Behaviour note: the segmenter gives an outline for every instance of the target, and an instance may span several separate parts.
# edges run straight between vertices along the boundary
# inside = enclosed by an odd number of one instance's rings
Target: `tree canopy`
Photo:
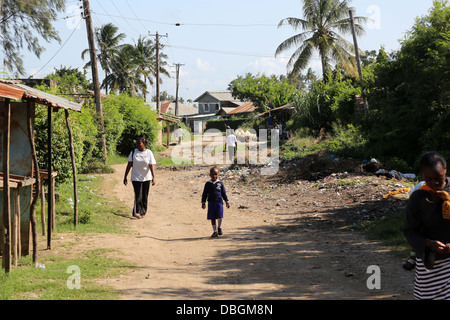
[[[229,84],[228,90],[231,90],[233,96],[238,99],[245,101],[252,101],[255,105],[258,108],[262,110],[271,109],[285,105],[292,102],[293,98],[297,91],[296,86],[292,84],[288,78],[281,76],[271,75],[270,77],[263,74],[254,75],[248,72],[245,76],[239,76]]]
[[[1,42],[4,57],[4,63],[9,71],[15,71],[20,74],[24,74],[23,60],[19,52],[25,47],[39,57],[45,48],[39,43],[39,38],[33,31],[37,32],[40,37],[48,42],[55,40],[60,41],[58,31],[54,28],[52,24],[57,18],[58,13],[64,11],[65,7],[65,0],[29,0],[25,1],[5,0],[0,0],[1,16],[0,24]]]

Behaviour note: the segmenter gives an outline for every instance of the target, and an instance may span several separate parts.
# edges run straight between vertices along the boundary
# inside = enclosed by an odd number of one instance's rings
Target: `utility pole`
[[[363,81],[363,77],[361,63],[358,46],[356,33],[355,28],[353,13],[352,9],[349,10],[351,28],[353,36],[353,37],[355,52],[355,56],[359,75],[361,87],[362,96],[364,104],[364,108],[367,112],[368,107],[365,95],[365,93]]]
[[[98,75],[97,62],[97,57],[95,47],[94,36],[92,26],[91,16],[89,4],[89,0],[83,0],[84,15],[84,19],[86,20],[87,33],[89,45],[91,63],[92,75],[93,82],[96,108],[96,112],[100,122],[100,128],[102,135],[102,145],[105,162],[107,159],[106,142],[103,115]]]
[[[179,110],[179,98],[178,94],[179,88],[179,79],[180,67],[185,65],[183,64],[177,63],[179,64],[175,64],[176,70],[176,99],[175,112],[175,116],[178,116]]]
[[[160,41],[159,41],[161,37],[168,37],[168,35],[160,35],[157,31],[156,34],[150,34],[149,32],[149,36],[153,36],[156,37],[156,106],[158,114],[159,116],[160,114],[160,56]]]

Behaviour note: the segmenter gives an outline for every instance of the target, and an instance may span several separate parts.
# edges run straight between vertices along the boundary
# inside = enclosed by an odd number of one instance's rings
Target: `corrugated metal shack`
[[[81,105],[61,97],[46,93],[15,81],[0,80],[0,208],[0,251],[2,255],[2,266],[7,273],[11,269],[11,256],[15,264],[19,255],[25,256],[30,253],[30,224],[33,229],[31,211],[35,206],[38,194],[39,171],[34,143],[35,104],[40,104],[48,107],[48,161],[46,169],[48,177],[52,177],[51,144],[52,112],[56,112],[61,109],[65,109],[69,133],[71,138],[71,130],[67,110],[81,112]],[[49,187],[48,197],[49,195],[48,208],[49,216],[47,246],[51,249],[51,229],[50,217],[53,210],[52,204],[53,188]],[[33,262],[36,255],[35,230],[33,236]],[[35,184],[35,192],[32,191]],[[18,100],[23,102],[14,102]]]

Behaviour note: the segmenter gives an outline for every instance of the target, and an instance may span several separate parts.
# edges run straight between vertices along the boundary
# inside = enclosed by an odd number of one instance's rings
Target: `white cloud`
[[[262,57],[252,62],[248,65],[249,72],[254,73],[263,73],[267,75],[271,75],[273,74],[277,75],[286,74],[287,70],[286,68],[288,60],[288,58],[281,57],[283,58]]]
[[[273,75],[271,74],[280,75],[286,75],[288,71],[287,66],[289,59],[288,57],[271,58],[267,57],[263,57],[256,60],[248,64],[246,72],[249,72],[255,74],[259,73],[263,73],[267,75]],[[303,72],[304,73],[310,68],[317,74],[322,74],[322,67],[320,59],[318,56],[313,56],[309,63]]]
[[[196,61],[196,67],[199,71],[208,72],[213,72],[217,70],[212,66],[211,66],[210,62],[202,60],[203,59],[197,58]]]

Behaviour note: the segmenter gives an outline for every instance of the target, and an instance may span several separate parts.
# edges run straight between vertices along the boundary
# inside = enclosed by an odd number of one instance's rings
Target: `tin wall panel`
[[[22,176],[32,176],[32,160],[31,149],[28,138],[27,117],[27,103],[11,103],[11,130],[10,153],[10,174],[14,174]],[[30,231],[30,210],[32,190],[32,186],[20,188],[21,230],[21,237],[22,255],[29,255]],[[3,136],[4,126],[5,107],[4,103],[0,103],[0,131]],[[0,227],[3,220],[3,193],[0,193]],[[11,216],[14,211],[13,205],[14,203],[14,192],[11,192]],[[3,165],[3,154],[0,152],[0,169]],[[3,150],[2,141],[0,139],[0,150]]]

